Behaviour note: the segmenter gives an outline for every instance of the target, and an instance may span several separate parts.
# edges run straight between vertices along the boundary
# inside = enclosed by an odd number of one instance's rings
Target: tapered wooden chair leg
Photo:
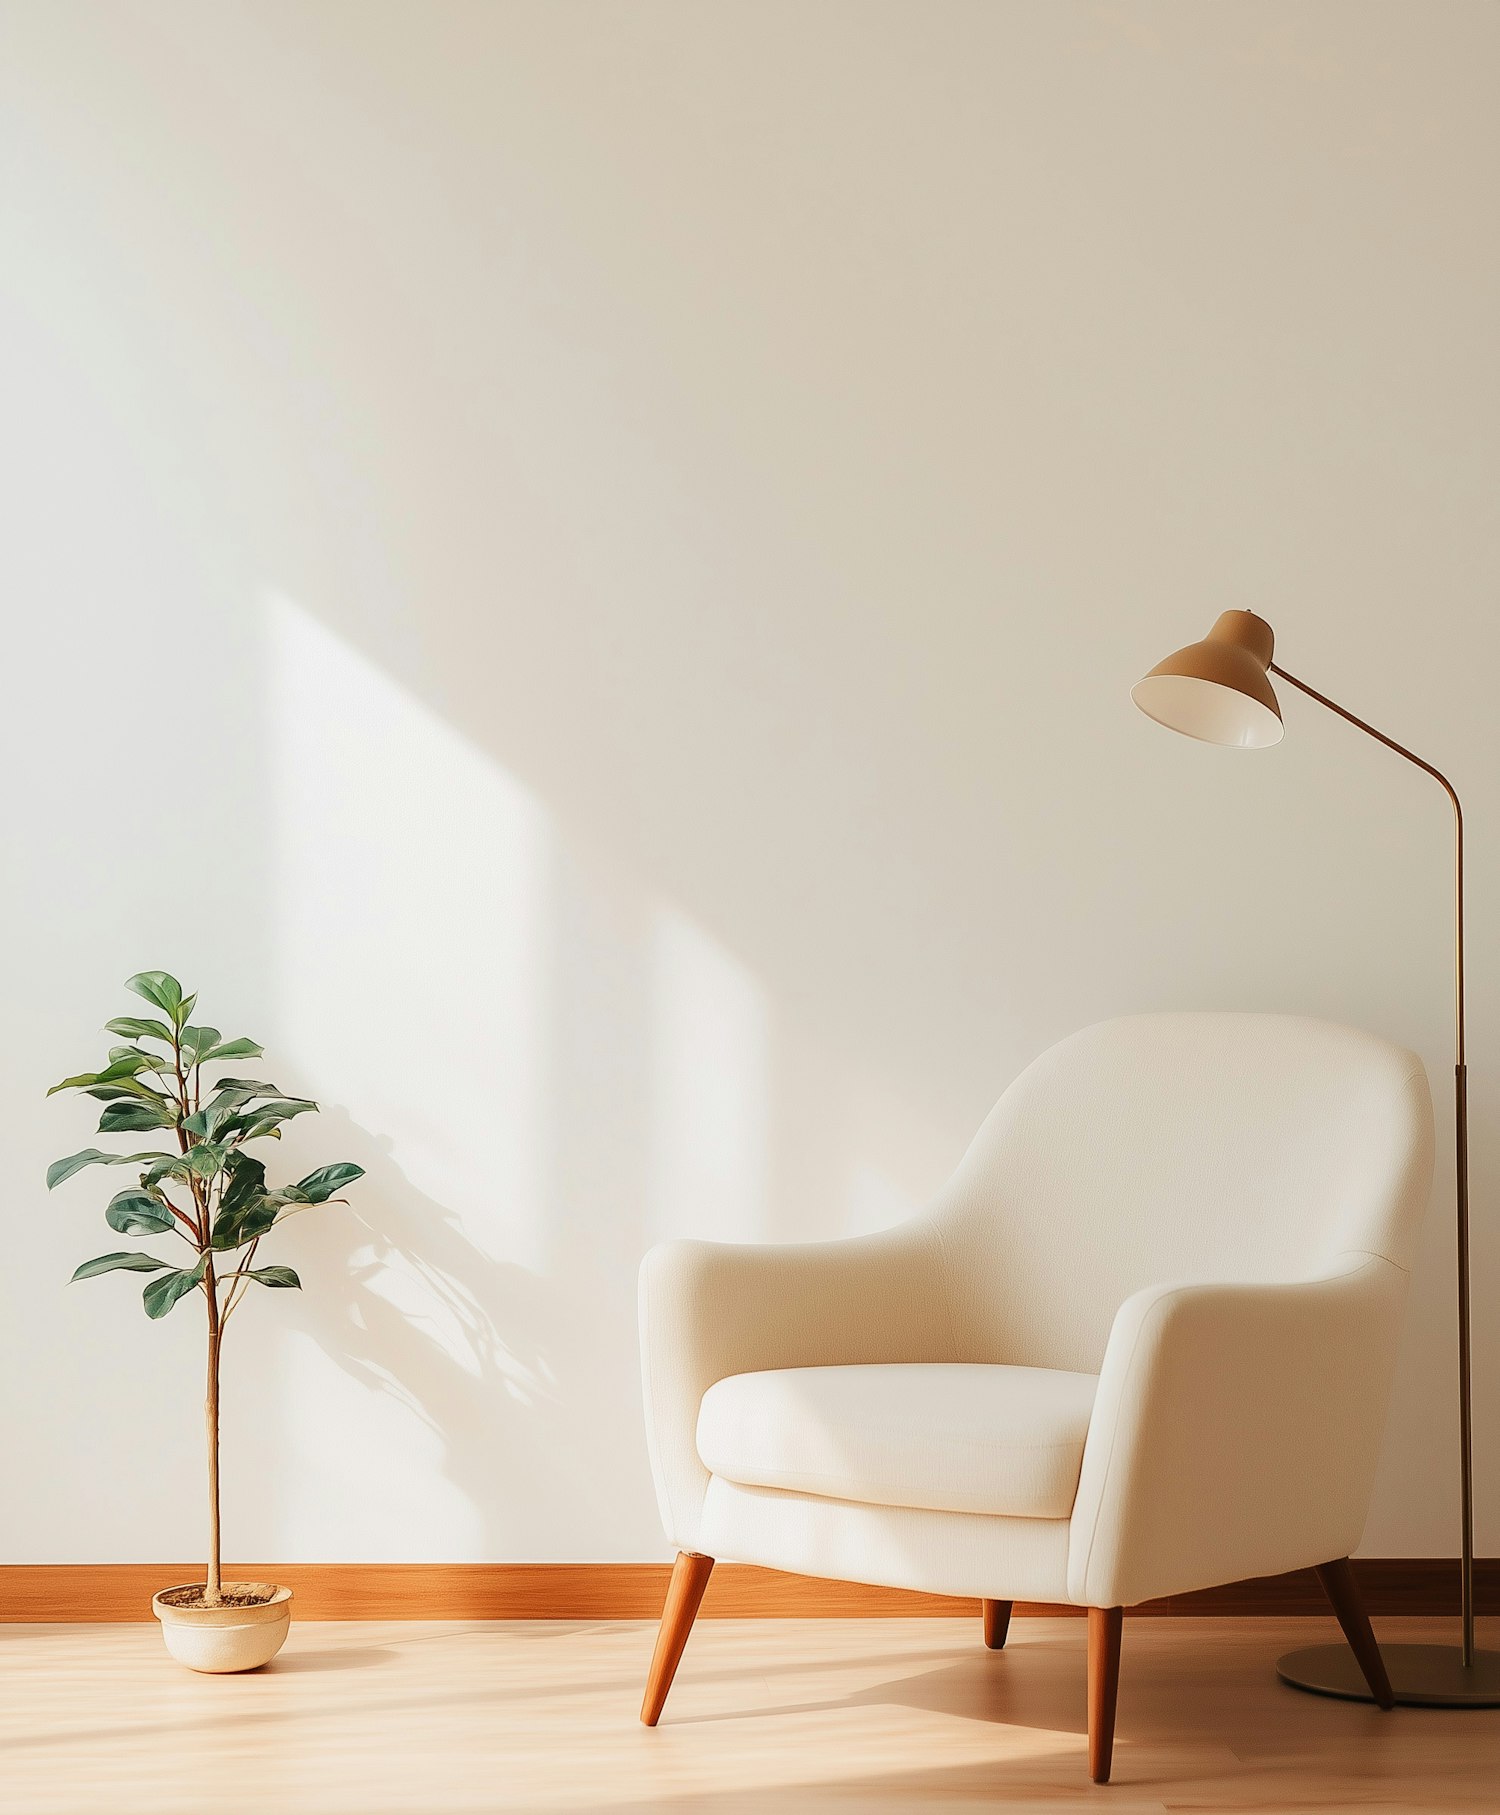
[[[1005,1646],[1013,1603],[1009,1601],[983,1599],[981,1603],[984,1643],[989,1649],[999,1649]]]
[[[1339,1623],[1377,1705],[1386,1711],[1394,1706],[1394,1696],[1382,1655],[1370,1624],[1349,1559],[1343,1558],[1318,1566],[1316,1572],[1332,1606]]]
[[[641,1721],[649,1727],[657,1724],[714,1565],[714,1558],[690,1553],[678,1553],[667,1593],[656,1645],[651,1664],[641,1714]]]
[[[1123,1609],[1090,1607],[1088,1611],[1088,1727],[1090,1776],[1097,1785],[1107,1783],[1110,1778],[1118,1685]]]

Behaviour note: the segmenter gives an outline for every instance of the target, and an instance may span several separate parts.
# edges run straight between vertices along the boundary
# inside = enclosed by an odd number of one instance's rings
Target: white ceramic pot
[[[182,1591],[168,1588],[153,1597],[152,1608],[160,1623],[167,1649],[177,1661],[199,1672],[222,1673],[247,1671],[264,1665],[280,1650],[289,1630],[292,1591],[278,1585],[269,1599],[257,1604],[211,1608],[175,1605],[162,1598]],[[262,1588],[269,1584],[224,1584],[224,1590]]]

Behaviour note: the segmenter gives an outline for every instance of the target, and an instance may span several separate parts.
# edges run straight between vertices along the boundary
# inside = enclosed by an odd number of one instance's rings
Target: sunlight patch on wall
[[[267,600],[272,826],[273,1025],[266,1038],[290,1088],[318,1097],[324,1113],[291,1126],[284,1165],[348,1158],[367,1168],[347,1204],[300,1216],[286,1231],[287,1256],[310,1276],[266,1360],[278,1383],[284,1443],[298,1464],[286,1472],[270,1518],[289,1543],[326,1542],[330,1554],[355,1554],[362,1541],[389,1557],[490,1555],[506,1545],[508,1504],[490,1470],[508,1432],[545,1414],[550,1374],[527,1317],[547,1252],[549,923],[552,834],[547,813],[525,788],[389,677],[287,598]]]
[[[346,1113],[374,1135],[410,1185],[514,1262],[540,1258],[537,1230],[544,1188],[546,915],[551,833],[546,812],[529,792],[384,673],[285,597],[269,600],[277,862],[274,913],[279,1032],[284,1048],[334,1105],[326,1130]]]

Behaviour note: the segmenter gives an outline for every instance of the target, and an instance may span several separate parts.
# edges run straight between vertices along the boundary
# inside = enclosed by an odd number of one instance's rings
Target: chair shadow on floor
[[[1015,1632],[1005,1649],[989,1653],[980,1644],[976,1617],[973,1646],[930,1653],[922,1669],[837,1696],[785,1697],[775,1702],[674,1713],[669,1699],[662,1726],[703,1727],[869,1709],[898,1708],[1028,1731],[1087,1736],[1084,1622],[1068,1620],[1068,1630],[1030,1637]],[[1265,1639],[1265,1655],[1247,1657],[1243,1643],[1228,1647],[1205,1636],[1201,1649],[1164,1649],[1155,1638],[1132,1651],[1127,1623],[1125,1653],[1129,1673],[1121,1683],[1121,1720],[1131,1720],[1133,1733],[1120,1732],[1121,1743],[1180,1745],[1184,1730],[1215,1747],[1255,1746],[1254,1734],[1264,1725],[1266,1698],[1275,1698],[1277,1730],[1289,1740],[1329,1738],[1330,1702],[1283,1688],[1274,1675],[1274,1662],[1285,1638]],[[1372,1707],[1353,1702],[1335,1705],[1353,1725],[1339,1731],[1390,1736],[1387,1717]],[[678,1696],[693,1683],[690,1651],[673,1688]]]
[[[1082,1735],[1086,1734],[1085,1663],[1081,1645],[1052,1641],[1015,1647],[1015,1651],[966,1657],[955,1650],[954,1659],[834,1698],[787,1699],[774,1704],[673,1715],[670,1700],[661,1724],[683,1727],[893,1707],[1023,1729]],[[675,1692],[679,1692],[691,1664],[685,1660]]]

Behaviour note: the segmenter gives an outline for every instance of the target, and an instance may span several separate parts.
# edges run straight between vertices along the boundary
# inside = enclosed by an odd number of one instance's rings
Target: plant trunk
[[[206,1264],[204,1282],[208,1303],[209,1334],[205,1413],[207,1448],[210,1528],[210,1546],[204,1599],[207,1606],[219,1606],[221,1595],[221,1557],[219,1459],[219,1368],[222,1330],[212,1258]]]

